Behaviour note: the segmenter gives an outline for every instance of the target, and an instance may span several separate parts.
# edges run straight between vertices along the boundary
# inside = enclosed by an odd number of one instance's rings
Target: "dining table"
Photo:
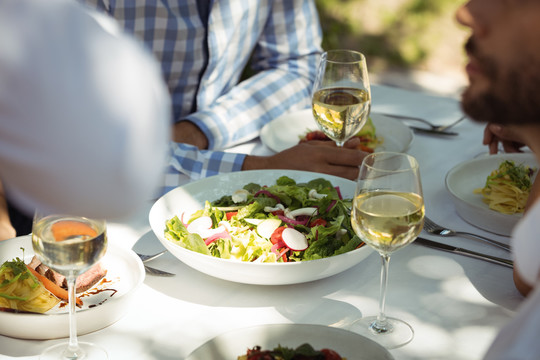
[[[336,275],[310,282],[286,285],[252,285],[224,280],[207,275],[188,266],[168,252],[147,264],[175,275],[168,277],[146,275],[124,315],[114,323],[102,329],[80,336],[80,340],[99,344],[107,350],[110,359],[164,360],[185,358],[200,345],[217,336],[237,329],[266,324],[314,324],[347,329],[355,319],[378,313],[381,263],[380,256],[374,251],[358,264]],[[488,262],[421,246],[414,242],[391,255],[386,306],[386,314],[407,321],[414,330],[414,338],[409,344],[389,351],[395,359],[464,360],[481,359],[501,328],[510,320],[524,299],[513,283],[512,269]],[[459,216],[445,185],[445,176],[455,165],[487,154],[488,148],[482,144],[484,124],[467,119],[451,128],[457,135],[452,136],[415,132],[413,140],[405,151],[416,158],[419,163],[426,213],[429,218],[451,228],[476,233],[506,244],[510,244],[510,237],[495,234],[474,226]],[[463,115],[458,96],[449,96],[372,84],[372,112],[424,118],[437,124],[451,123]],[[150,201],[124,221],[108,222],[108,240],[115,246],[145,254],[152,254],[164,249],[149,225],[149,212],[155,201]],[[37,359],[42,349],[67,339],[34,340],[0,336],[0,359]],[[504,258],[512,258],[509,252],[486,243],[457,236],[444,238],[422,231],[421,237]],[[258,155],[268,155],[274,153],[259,138],[227,150]],[[400,120],[410,125],[423,126],[419,122]]]

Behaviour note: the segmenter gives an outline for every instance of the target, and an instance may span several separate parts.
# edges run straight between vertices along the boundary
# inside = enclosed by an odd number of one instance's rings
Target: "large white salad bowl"
[[[218,258],[191,251],[166,239],[164,233],[166,221],[176,215],[184,213],[188,215],[204,207],[205,201],[214,201],[225,195],[229,195],[249,183],[256,183],[262,185],[273,185],[276,179],[284,175],[294,179],[297,183],[306,182],[313,179],[322,178],[328,179],[333,185],[339,187],[344,198],[353,198],[355,189],[355,182],[342,178],[323,174],[290,170],[255,170],[224,174],[202,179],[174,189],[157,200],[150,210],[149,219],[152,230],[163,245],[175,256],[187,265],[210,276],[239,283],[263,285],[282,285],[300,283],[312,281],[335,275],[356,265],[373,252],[369,247],[365,246],[344,254],[322,259],[300,262],[278,263],[252,263]]]

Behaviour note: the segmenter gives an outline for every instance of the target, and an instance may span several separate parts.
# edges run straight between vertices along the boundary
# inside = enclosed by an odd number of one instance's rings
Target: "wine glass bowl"
[[[403,153],[381,152],[367,155],[360,168],[355,196],[351,213],[352,226],[356,234],[367,244],[379,252],[382,261],[381,278],[381,290],[378,315],[360,319],[352,324],[351,330],[358,332],[378,342],[389,349],[401,346],[411,341],[414,333],[410,325],[398,319],[386,317],[384,309],[388,277],[388,267],[391,254],[415,240],[421,231],[423,226],[425,211],[418,164],[414,157]]]
[[[104,220],[91,219],[83,217],[62,215],[53,215],[36,212],[33,222],[32,233],[32,243],[34,252],[42,263],[58,273],[66,277],[68,287],[69,331],[70,335],[68,343],[59,344],[48,348],[40,355],[40,359],[85,359],[89,360],[108,359],[106,351],[99,347],[89,343],[82,343],[78,341],[75,315],[76,311],[76,278],[98,262],[105,254],[107,247],[107,241],[106,224]]]
[[[366,122],[368,118],[371,106],[371,94],[366,62],[364,55],[358,52],[350,50],[333,50],[323,53],[320,61],[312,94],[312,108],[314,118],[318,126],[328,137],[336,142],[337,146],[342,147],[345,142],[359,132]]]

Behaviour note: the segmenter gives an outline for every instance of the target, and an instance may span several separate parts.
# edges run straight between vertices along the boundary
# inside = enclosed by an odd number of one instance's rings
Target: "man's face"
[[[462,96],[462,104],[464,111],[476,120],[504,124],[521,124],[540,123],[540,0],[471,0],[457,12],[456,17],[460,23],[471,28],[472,33],[466,45],[469,62],[466,69],[470,84]]]

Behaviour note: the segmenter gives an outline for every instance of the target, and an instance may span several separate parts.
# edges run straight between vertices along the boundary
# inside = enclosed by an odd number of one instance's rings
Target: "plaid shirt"
[[[221,173],[241,170],[245,155],[224,152],[219,150],[256,138],[263,125],[286,112],[308,107],[310,103],[310,93],[321,48],[321,31],[317,13],[313,0],[209,0],[209,15],[199,14],[198,0],[81,0],[115,17],[125,29],[144,41],[159,60],[172,97],[174,121],[189,120],[198,125],[208,138],[210,150],[201,151],[189,144],[171,143],[171,161],[165,177],[166,191],[189,181]],[[244,69],[249,62],[256,75],[239,83]]]

